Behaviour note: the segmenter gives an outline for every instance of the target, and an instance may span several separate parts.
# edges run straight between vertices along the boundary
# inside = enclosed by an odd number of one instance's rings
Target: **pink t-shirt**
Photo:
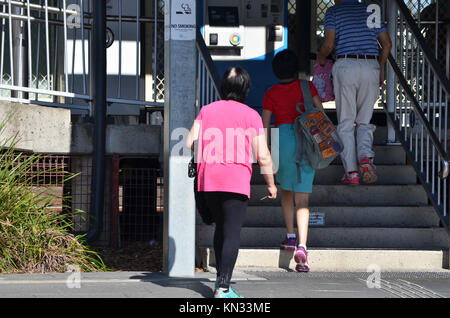
[[[250,198],[250,183],[253,162],[252,141],[254,137],[264,134],[262,119],[256,111],[241,103],[231,100],[221,100],[204,106],[196,119],[200,124],[197,161],[198,181],[198,191],[212,192],[217,191],[238,193],[246,195]]]

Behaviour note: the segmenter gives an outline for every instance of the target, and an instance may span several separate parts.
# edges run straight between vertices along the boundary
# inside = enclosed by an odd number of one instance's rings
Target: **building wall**
[[[72,124],[71,119],[71,111],[66,109],[6,102],[0,102],[0,121],[6,118],[11,114],[15,114],[9,120],[1,138],[7,138],[16,134],[18,138],[17,149],[36,153],[61,154],[92,154],[92,138],[94,125],[90,123],[82,123]],[[141,125],[107,125],[106,150],[107,154],[134,155],[159,155],[161,148],[161,126]]]

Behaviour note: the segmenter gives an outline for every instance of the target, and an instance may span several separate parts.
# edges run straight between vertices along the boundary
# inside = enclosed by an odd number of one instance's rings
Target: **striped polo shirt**
[[[381,23],[380,28],[373,27],[373,23],[367,23],[374,20],[369,18],[375,12],[370,10],[367,5],[359,3],[359,0],[343,0],[340,4],[330,7],[327,11],[325,17],[325,30],[335,30],[336,34],[335,39],[336,55],[355,54],[379,56],[379,47],[377,41],[378,36],[386,30],[385,24],[380,17]]]

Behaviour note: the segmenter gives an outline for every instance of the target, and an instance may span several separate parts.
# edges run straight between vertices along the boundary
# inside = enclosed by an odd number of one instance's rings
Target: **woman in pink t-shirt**
[[[271,156],[267,146],[261,117],[257,112],[243,103],[247,97],[250,87],[250,77],[245,69],[238,67],[232,67],[226,71],[222,80],[221,87],[222,100],[210,104],[203,107],[195,121],[188,138],[187,147],[192,148],[194,140],[198,140],[197,162],[198,192],[204,192],[206,204],[213,214],[216,225],[214,236],[214,248],[216,261],[217,275],[214,297],[219,298],[230,298],[241,297],[230,287],[230,282],[240,246],[240,231],[244,220],[250,194],[250,181],[252,173],[253,155],[253,150],[266,180],[268,193],[267,198],[275,199],[277,191],[274,181]]]

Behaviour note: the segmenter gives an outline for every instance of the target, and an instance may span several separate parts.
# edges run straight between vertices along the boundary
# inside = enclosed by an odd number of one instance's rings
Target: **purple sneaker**
[[[286,237],[281,244],[281,249],[284,250],[295,251],[297,242],[297,239],[295,238],[288,238]]]
[[[306,251],[304,247],[300,246],[296,249],[294,256],[294,259],[297,264],[295,269],[296,269],[297,272],[309,272],[310,268],[307,259],[308,252]]]

